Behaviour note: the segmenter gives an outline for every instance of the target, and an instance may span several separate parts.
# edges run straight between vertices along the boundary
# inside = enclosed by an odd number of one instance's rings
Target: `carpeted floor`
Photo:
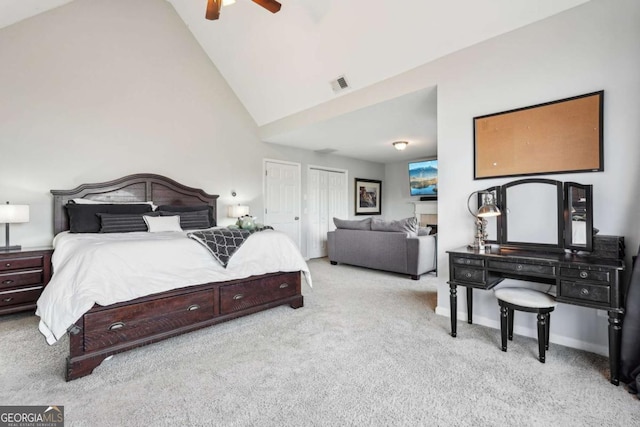
[[[534,339],[516,336],[507,353],[499,350],[499,331],[475,325],[460,324],[457,339],[449,336],[449,319],[435,315],[435,278],[428,274],[417,282],[402,276],[342,265],[331,266],[325,258],[309,262],[314,282],[313,290],[302,284],[306,307],[296,310],[284,306],[115,356],[98,367],[91,376],[64,383],[63,372],[68,340],[49,347],[37,329],[37,318],[24,313],[0,317],[0,405],[64,405],[67,426],[213,425],[220,426],[299,426],[552,425],[565,426],[640,425],[640,403],[636,397],[609,383],[607,358],[552,344],[545,365],[537,362],[537,345]]]

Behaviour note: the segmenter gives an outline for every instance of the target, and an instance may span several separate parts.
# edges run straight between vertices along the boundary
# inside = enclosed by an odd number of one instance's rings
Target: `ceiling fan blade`
[[[221,0],[208,0],[205,18],[209,20],[216,20],[218,19],[220,14]]]
[[[274,13],[278,12],[281,8],[281,4],[277,1],[273,0],[251,0],[255,3],[259,5],[273,13]]]

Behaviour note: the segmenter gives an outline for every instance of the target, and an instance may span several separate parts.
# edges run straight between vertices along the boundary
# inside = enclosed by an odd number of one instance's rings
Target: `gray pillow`
[[[428,226],[426,227],[419,227],[417,232],[418,236],[430,235],[432,230],[432,228]]]
[[[409,217],[401,220],[387,221],[382,220],[378,219],[373,219],[371,223],[371,229],[375,231],[402,232],[405,232],[413,236],[417,235],[418,229],[418,222],[417,218],[413,217]]]
[[[334,217],[333,219],[335,226],[339,229],[365,230],[371,230],[371,218],[367,218],[362,220],[344,220]]]

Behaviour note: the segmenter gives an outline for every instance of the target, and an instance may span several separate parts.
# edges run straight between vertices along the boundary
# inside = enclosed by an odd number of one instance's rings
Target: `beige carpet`
[[[499,350],[499,331],[461,322],[457,339],[449,336],[449,319],[434,314],[435,281],[432,275],[415,282],[403,276],[341,265],[332,266],[324,259],[309,262],[314,282],[313,290],[304,285],[305,307],[297,310],[284,306],[115,356],[98,367],[91,376],[65,383],[63,377],[67,340],[49,347],[37,330],[37,318],[24,313],[0,317],[0,402],[4,405],[64,405],[67,426],[215,425],[220,426],[302,426],[549,425],[568,426],[639,425],[640,403],[636,397],[608,383],[608,359],[552,344],[545,365],[537,362],[537,343],[533,339],[516,336],[507,354]]]

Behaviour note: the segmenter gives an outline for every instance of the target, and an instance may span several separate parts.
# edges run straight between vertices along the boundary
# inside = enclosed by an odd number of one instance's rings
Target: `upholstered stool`
[[[539,350],[539,361],[545,364],[545,352],[549,347],[549,337],[550,313],[553,311],[557,304],[554,297],[546,293],[527,288],[505,287],[503,288],[495,289],[494,292],[499,304],[501,313],[501,331],[502,351],[507,351],[507,332],[509,340],[513,340],[513,328],[514,310],[537,313],[538,344]]]

